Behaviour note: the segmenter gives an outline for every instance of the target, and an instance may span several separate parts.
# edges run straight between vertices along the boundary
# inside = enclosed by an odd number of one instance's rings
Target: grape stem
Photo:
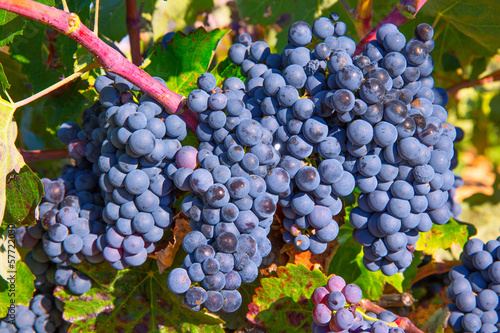
[[[482,78],[470,81],[471,80],[465,80],[451,86],[446,89],[447,93],[451,95],[456,93],[460,90],[462,89],[484,84],[500,80],[500,70],[493,72],[493,73]]]
[[[371,41],[376,39],[376,33],[380,26],[387,23],[392,23],[399,27],[414,18],[423,5],[428,1],[426,0],[401,0],[391,12],[381,21],[358,43],[355,54],[359,54],[363,51],[366,44]]]
[[[18,108],[30,103],[52,92],[69,83],[91,70],[100,67],[96,62],[90,64],[78,71],[67,77],[45,89],[29,97],[18,102],[14,103],[14,108]]]
[[[199,120],[198,115],[186,107],[184,112],[182,113],[182,117],[186,124],[188,128],[192,133],[196,135],[196,130],[199,123]]]
[[[126,0],[126,18],[127,30],[129,37],[132,61],[135,65],[140,66],[142,62],[142,57],[140,49],[140,18],[137,6],[136,0]]]
[[[401,317],[396,315],[397,318],[395,322],[399,328],[403,329],[407,333],[425,333],[414,325],[409,319],[405,317]],[[378,305],[377,305],[370,301],[363,298],[359,304],[362,309],[366,311],[375,313],[377,315],[384,311],[388,311],[386,309]]]
[[[165,107],[166,111],[172,114],[181,112],[184,106],[182,102],[184,97],[172,91],[126,59],[119,52],[108,45],[100,39],[81,22],[79,17],[74,13],[68,13],[32,0],[1,0],[0,5],[1,9],[21,15],[45,24],[59,31],[77,42],[90,52],[104,69],[120,76],[126,79],[138,87],[145,93],[149,95]]]
[[[69,158],[69,154],[67,149],[42,150],[28,150],[30,151],[19,149],[19,151],[23,157],[25,162],[28,163],[50,160]]]
[[[359,311],[358,311],[365,320],[374,322],[379,320],[379,319],[366,315],[367,314]],[[398,327],[397,323],[393,322],[391,323],[383,321],[387,324],[388,327]]]

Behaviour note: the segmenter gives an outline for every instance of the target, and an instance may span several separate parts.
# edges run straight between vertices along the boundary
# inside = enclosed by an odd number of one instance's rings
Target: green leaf
[[[166,50],[160,45],[156,45],[151,56],[151,64],[145,69],[151,76],[160,76],[165,80],[169,88],[173,91],[186,96],[193,90],[197,88],[196,83],[198,76],[208,71],[215,50],[219,42],[229,31],[217,29],[207,32],[201,27],[186,35],[179,32],[174,35],[171,42],[168,43],[168,50]]]
[[[29,19],[18,15],[14,13],[3,10],[0,10],[0,47],[3,47],[13,42],[15,36],[19,35],[23,35],[23,31],[26,25],[26,23]],[[54,6],[54,0],[39,0],[38,2],[45,4],[49,6]]]
[[[0,250],[0,258],[2,265],[0,272],[0,317],[3,317],[7,314],[8,308],[11,304],[17,304],[28,305],[32,297],[35,290],[34,283],[35,277],[25,263],[21,259],[19,254],[15,246],[15,229],[13,226],[6,229],[2,235]],[[15,273],[11,273],[15,268]]]
[[[99,15],[99,35],[104,35],[113,41],[119,42],[124,37],[127,35],[126,15],[126,1],[120,0],[107,0],[100,2]],[[155,0],[146,0],[142,1],[138,1],[137,5],[138,11],[141,7],[143,13],[148,13],[152,12],[155,6]]]
[[[40,91],[57,82],[64,73],[58,71],[58,67],[50,66],[55,64],[51,60],[49,66],[47,63],[48,59],[52,59],[50,49],[45,46],[46,38],[45,30],[46,28],[43,24],[36,22],[28,22],[23,35],[16,38],[11,46],[12,56],[23,64],[22,68],[32,86],[34,92]]]
[[[82,271],[94,280],[92,289],[84,295],[76,296],[61,287],[56,287],[55,296],[65,303],[65,310],[62,316],[73,323],[72,330],[91,332],[140,332],[144,331],[159,332],[169,332],[173,331],[188,332],[224,332],[220,325],[224,322],[218,318],[208,315],[203,312],[194,312],[186,308],[182,303],[181,299],[170,292],[167,286],[167,273],[160,275],[155,261],[150,259],[140,267],[118,271],[112,269],[109,264],[89,265],[85,267],[79,266]]]
[[[0,63],[2,66],[5,75],[8,80],[10,90],[8,92],[11,98],[15,101],[19,101],[28,96],[26,89],[26,76],[22,73],[22,69],[20,64],[8,54],[0,52]]]
[[[498,13],[500,10],[500,2],[487,0],[464,0],[460,1],[452,0],[436,0],[427,2],[423,9],[425,13],[433,17],[437,17],[441,20],[453,25],[458,31],[472,39],[487,49],[491,52],[495,52],[500,44],[500,23],[498,19]],[[469,52],[468,49],[463,51]]]
[[[19,173],[13,171],[7,175],[6,186],[6,208],[3,222],[10,224],[15,224],[16,226],[27,225],[32,225],[36,222],[35,212],[40,201],[43,195],[43,185],[37,175],[25,164]]]
[[[0,221],[3,221],[4,213],[6,205],[6,187],[7,175],[13,170],[19,173],[25,164],[23,158],[17,149],[15,143],[17,136],[17,125],[13,118],[13,115],[16,109],[14,105],[0,98]]]
[[[442,56],[443,71],[456,71],[461,66],[459,61],[457,57],[454,55],[449,53],[444,53]]]
[[[17,17],[17,14],[15,14],[1,10],[0,12],[0,16],[8,16],[4,13],[7,13],[13,15],[13,19],[12,19],[0,26],[0,47],[3,47],[9,44],[14,40],[15,36],[22,35],[23,33],[23,29],[25,28],[27,19],[23,17]]]
[[[421,233],[418,241],[416,245],[416,250],[421,251],[425,254],[431,255],[439,249],[449,249],[454,244],[458,244],[463,247],[463,246],[467,241],[469,236],[466,224],[460,224],[453,219],[450,219],[450,221],[443,225],[433,225],[433,228],[429,231],[425,233]]]
[[[188,133],[186,137],[182,142],[183,147],[184,146],[188,146],[197,147],[199,146],[199,141],[195,134],[190,131],[188,131]]]
[[[241,73],[241,71],[240,67],[232,63],[229,59],[230,58],[226,58],[226,59],[219,63],[211,72],[215,77],[217,82],[221,85],[223,81],[230,77],[237,77],[245,81],[245,79]]]
[[[298,265],[289,264],[284,267],[279,267],[277,271],[277,277],[263,278],[261,281],[262,287],[256,289],[256,293],[253,297],[253,301],[249,306],[248,319],[265,327],[271,332],[310,332],[310,326],[312,322],[312,312],[314,305],[310,298],[314,290],[321,286],[325,286],[328,278],[319,270],[309,271],[304,265]]]
[[[347,221],[340,231],[337,239],[340,244],[335,253],[331,261],[328,271],[329,274],[334,274],[342,276],[347,283],[353,283],[359,286],[363,292],[363,297],[373,300],[379,300],[383,292],[385,282],[391,285],[400,292],[403,292],[403,276],[400,272],[392,276],[385,276],[381,271],[373,272],[368,271],[364,266],[362,261],[363,255],[362,246],[354,241],[352,234],[352,227]]]
[[[476,57],[490,57],[496,52],[493,50],[494,44],[487,47],[481,43],[476,37],[481,37],[468,33],[464,33],[448,20],[448,13],[443,16],[436,17],[436,7],[441,8],[445,3],[449,4],[453,2],[458,5],[460,3],[453,0],[439,1],[428,1],[414,19],[400,27],[400,30],[408,39],[414,36],[414,31],[417,25],[421,23],[434,23],[435,32],[434,36],[435,42],[435,46],[430,54],[433,58],[434,62],[434,71],[433,75],[436,82],[436,86],[449,86],[451,81],[460,82],[463,78],[456,73],[448,70],[456,66],[456,59],[458,59],[461,68],[466,68],[472,61]],[[470,22],[476,20],[475,24],[479,26],[483,24],[482,17],[476,17],[470,16]],[[455,57],[453,60],[454,65],[450,66],[446,62],[450,56]],[[461,1],[460,4],[472,4],[473,6],[478,2],[466,1]],[[491,19],[493,12],[487,14]],[[438,79],[445,76],[446,81]],[[485,7],[479,3],[478,8]],[[480,2],[484,3],[486,1],[482,0]],[[497,33],[497,38],[500,37]]]

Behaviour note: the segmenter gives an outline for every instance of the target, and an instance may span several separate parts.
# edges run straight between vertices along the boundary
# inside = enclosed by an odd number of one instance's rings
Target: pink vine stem
[[[376,39],[376,33],[380,26],[387,23],[392,23],[399,27],[404,24],[413,19],[418,12],[421,8],[428,0],[401,0],[396,6],[385,18],[381,21],[358,43],[355,54],[359,54],[363,51],[366,44],[371,41]]]
[[[40,3],[32,0],[0,0],[0,9],[15,13],[37,21],[47,25],[55,29],[76,41],[86,49],[95,57],[97,62],[106,70],[122,77],[126,79],[138,87],[145,93],[149,95],[165,107],[168,113],[177,113],[182,111],[184,107],[183,101],[184,97],[172,91],[154,79],[148,74],[123,57],[120,53],[109,46],[100,39],[81,22],[78,16],[74,13],[70,13]]]

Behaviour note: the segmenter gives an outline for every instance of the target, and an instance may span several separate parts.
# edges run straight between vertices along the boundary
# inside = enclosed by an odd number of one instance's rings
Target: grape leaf
[[[154,47],[150,65],[145,69],[151,76],[160,76],[166,81],[168,88],[187,97],[190,91],[197,88],[196,83],[198,76],[208,70],[215,50],[219,42],[229,31],[216,29],[208,32],[201,28],[199,28],[186,35],[179,32],[174,35],[172,39],[168,44],[168,50],[165,50],[159,43]]]
[[[203,312],[193,312],[185,307],[181,302],[180,298],[171,293],[167,286],[167,274],[160,275],[154,260],[149,259],[146,263],[139,267],[118,271],[113,270],[108,264],[77,266],[80,270],[94,279],[93,287],[89,292],[81,296],[75,296],[67,290],[61,287],[57,287],[54,294],[59,299],[65,303],[65,310],[62,316],[73,323],[71,329],[77,331],[135,332],[152,331],[170,332],[174,331],[189,332],[223,332],[221,319],[208,315]]]
[[[22,156],[18,151],[15,145],[15,141],[17,137],[17,125],[13,118],[13,115],[16,109],[14,105],[0,98],[0,220],[3,221],[4,213],[6,206],[6,187],[7,175],[14,170],[19,173],[25,164]]]
[[[3,317],[7,314],[8,308],[11,304],[17,304],[28,305],[35,291],[34,282],[35,277],[27,266],[22,260],[15,246],[15,229],[13,226],[5,229],[2,235],[0,249],[0,259],[2,263],[0,266],[0,317]]]
[[[398,273],[392,276],[385,276],[381,271],[373,272],[368,271],[364,266],[362,261],[363,255],[362,246],[354,241],[352,234],[352,227],[347,221],[340,231],[337,239],[340,244],[330,263],[328,274],[334,274],[341,275],[347,283],[353,283],[359,286],[363,292],[363,297],[373,300],[379,300],[383,292],[385,283],[392,285],[397,291],[402,292],[403,288],[402,284],[404,279],[402,274]]]
[[[464,78],[454,71],[445,71],[450,66],[446,62],[452,59],[459,61],[461,68],[465,68],[477,57],[487,57],[491,56],[495,53],[483,45],[474,37],[463,33],[459,29],[444,18],[440,17],[435,28],[435,32],[434,36],[435,42],[435,46],[430,54],[433,58],[434,62],[434,72],[433,76],[436,82],[436,86],[449,86],[452,81],[459,82]],[[427,2],[415,19],[400,27],[400,30],[408,39],[414,35],[414,31],[417,25],[421,23],[430,23],[436,21],[435,13],[430,13],[432,7],[428,8],[429,5],[435,6],[438,2],[434,1],[432,2]],[[439,79],[442,77],[447,79],[445,80]]]
[[[464,0],[460,1],[452,0],[441,0],[439,1],[430,1],[423,7],[423,11],[427,14],[445,21],[451,24],[463,34],[476,41],[494,53],[500,43],[500,23],[498,20],[498,13],[500,10],[500,2],[487,0]]]
[[[240,67],[234,64],[227,58],[219,63],[211,72],[215,77],[219,87],[222,87],[224,80],[230,77],[237,77],[245,81],[245,79],[241,73]]]
[[[443,225],[433,225],[433,228],[429,231],[425,233],[421,233],[418,241],[416,245],[416,250],[421,251],[425,254],[432,255],[437,249],[449,249],[454,244],[458,244],[462,246],[467,242],[468,236],[467,225],[458,223],[454,219],[450,219],[450,221]]]
[[[35,213],[38,205],[43,195],[43,185],[37,175],[26,165],[24,165],[19,173],[13,171],[7,175],[6,184],[6,208],[3,222],[10,224],[15,224],[16,226],[27,225],[32,225],[35,223],[36,217]]]
[[[65,74],[59,71],[60,68],[56,66],[56,59],[53,58],[52,48],[46,48],[47,37],[45,33],[46,27],[40,23],[31,21],[27,23],[22,36],[18,36],[11,45],[12,56],[21,63],[23,64],[22,68],[32,86],[33,91],[37,92],[58,81],[60,76]]]
[[[279,267],[277,271],[277,277],[265,278],[261,280],[262,287],[256,289],[256,293],[253,297],[253,301],[249,306],[249,310],[247,317],[250,321],[265,327],[271,332],[310,332],[310,326],[312,322],[312,312],[314,305],[310,298],[314,290],[318,287],[326,285],[327,278],[320,270],[315,270],[311,271],[302,265],[297,265],[289,264],[284,267]]]
[[[3,10],[0,10],[0,47],[3,47],[13,42],[15,36],[22,35],[28,19],[17,14]],[[38,0],[36,1],[50,6],[54,6],[54,0]]]

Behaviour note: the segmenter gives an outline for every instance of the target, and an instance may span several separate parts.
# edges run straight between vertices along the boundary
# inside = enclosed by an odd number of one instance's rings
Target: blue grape
[[[68,289],[72,292],[78,295],[80,295],[84,294],[90,290],[92,284],[90,278],[84,274],[77,271],[74,271],[74,272],[69,278],[67,282]]]

